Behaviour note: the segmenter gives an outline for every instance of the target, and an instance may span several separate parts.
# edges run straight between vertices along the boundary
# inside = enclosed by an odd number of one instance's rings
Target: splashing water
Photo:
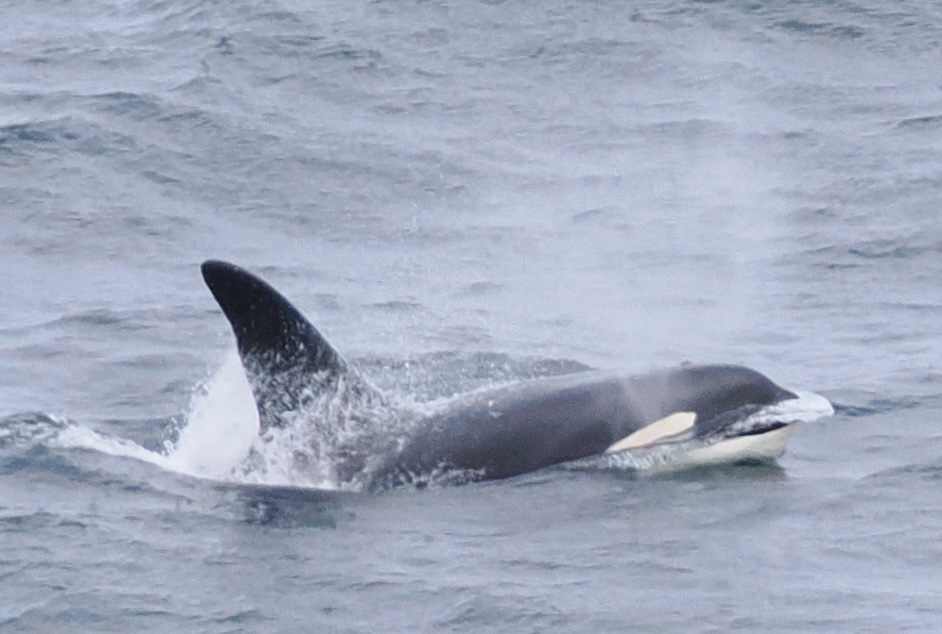
[[[54,436],[49,439],[49,445],[70,449],[89,449],[116,456],[133,458],[156,465],[168,470],[196,477],[223,481],[256,482],[240,468],[256,437],[258,426],[257,415],[249,386],[244,376],[238,356],[234,352],[229,355],[218,371],[196,392],[176,442],[166,442],[163,452],[149,450],[130,440],[98,432],[78,423],[67,424]]]
[[[233,350],[226,358],[222,366],[197,393],[192,400],[190,410],[175,442],[167,443],[163,466],[174,471],[211,479],[230,480],[237,476],[237,470],[255,441],[258,429],[258,417],[252,393],[243,371],[238,355]]]
[[[166,441],[163,451],[152,451],[130,440],[101,433],[77,423],[64,423],[46,435],[49,445],[69,449],[89,449],[116,456],[137,459],[174,472],[205,479],[244,484],[284,485],[324,489],[359,489],[361,482],[345,480],[337,475],[337,449],[362,444],[361,451],[366,454],[388,448],[401,434],[402,422],[398,406],[378,406],[364,410],[331,394],[320,400],[312,410],[300,412],[294,423],[284,428],[270,428],[262,439],[258,436],[259,422],[254,399],[238,355],[233,350],[214,375],[196,391],[176,441]],[[346,424],[364,416],[372,420],[373,433],[368,436],[361,430]],[[336,432],[324,436],[324,416]]]

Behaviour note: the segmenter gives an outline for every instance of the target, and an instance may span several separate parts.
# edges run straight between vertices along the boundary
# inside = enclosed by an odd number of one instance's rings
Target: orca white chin
[[[747,462],[770,462],[782,456],[797,424],[789,423],[766,432],[729,438],[710,445],[693,449],[679,458],[672,464],[663,466],[671,470],[675,469]]]

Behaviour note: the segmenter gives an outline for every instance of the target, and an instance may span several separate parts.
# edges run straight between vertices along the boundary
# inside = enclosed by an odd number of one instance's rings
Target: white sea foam
[[[254,399],[238,355],[232,350],[219,369],[195,396],[178,437],[174,443],[168,443],[162,467],[202,478],[240,483],[288,485],[323,488],[336,488],[330,465],[322,460],[310,459],[312,439],[303,425],[299,424],[280,429],[269,429],[263,439],[258,436],[259,421]]]
[[[80,424],[74,423],[66,426],[48,443],[51,445],[66,448],[94,450],[110,455],[137,459],[170,469],[166,456],[160,453],[151,451],[130,440],[100,433]]]
[[[98,432],[78,423],[66,425],[52,441],[55,446],[96,450],[110,455],[133,458],[154,464],[166,469],[197,477],[227,481],[241,481],[249,479],[241,468],[256,436],[258,425],[257,415],[249,386],[242,370],[238,356],[233,351],[214,375],[195,395],[175,442],[167,443],[163,452],[151,451],[130,440]]]
[[[175,442],[167,445],[166,466],[170,469],[191,475],[213,479],[230,480],[235,476],[235,471],[248,453],[257,435],[258,417],[250,387],[245,377],[238,354],[232,350],[219,369],[194,397],[184,423]]]
[[[176,439],[166,443],[162,452],[149,450],[130,440],[102,433],[77,423],[67,424],[49,442],[59,447],[89,449],[112,455],[138,459],[178,473],[212,480],[253,484],[290,485],[326,489],[357,488],[360,484],[337,476],[345,460],[351,457],[351,448],[360,447],[361,452],[379,451],[384,443],[401,433],[400,407],[383,403],[361,402],[340,392],[322,394],[301,411],[291,413],[287,427],[270,429],[260,438],[258,414],[253,396],[238,356],[234,350],[216,372],[195,394]]]

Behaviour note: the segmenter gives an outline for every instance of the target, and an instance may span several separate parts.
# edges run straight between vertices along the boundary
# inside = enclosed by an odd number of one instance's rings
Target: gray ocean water
[[[477,632],[938,631],[942,613],[942,222],[942,7],[928,0],[543,2],[118,0],[97,2],[26,0],[0,7],[0,632]],[[835,402],[837,415],[799,428],[779,465],[728,468],[641,479],[617,473],[545,473],[497,483],[375,496],[265,489],[266,477],[215,478],[238,457],[252,413],[228,326],[201,280],[198,265],[206,258],[230,259],[266,277],[299,305],[338,348],[393,394],[423,402],[484,385],[589,366],[639,372],[689,361],[745,363],[793,389],[814,390]]]

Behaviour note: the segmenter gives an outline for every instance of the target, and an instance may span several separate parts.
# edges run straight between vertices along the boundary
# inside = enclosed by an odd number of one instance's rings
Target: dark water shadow
[[[334,529],[338,526],[338,521],[353,516],[351,507],[356,500],[367,497],[361,494],[320,489],[279,485],[217,484],[215,489],[226,494],[226,499],[236,505],[236,515],[249,524],[287,528],[305,527]]]
[[[942,460],[937,460],[927,463],[917,463],[902,465],[881,470],[863,477],[861,481],[870,482],[880,482],[891,483],[900,481],[915,480],[922,480],[934,482],[942,481]]]

